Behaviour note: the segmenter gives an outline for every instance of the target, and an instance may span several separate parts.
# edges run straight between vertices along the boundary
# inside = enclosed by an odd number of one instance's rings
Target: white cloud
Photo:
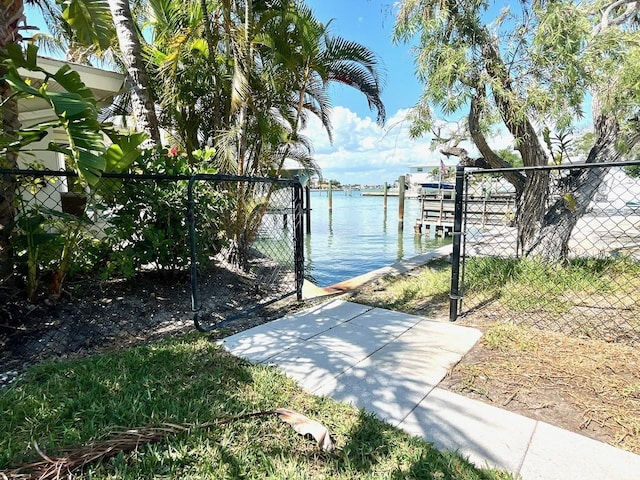
[[[430,138],[411,139],[408,132],[409,126],[405,118],[408,110],[404,109],[396,112],[388,119],[385,127],[381,128],[369,117],[362,118],[347,108],[338,106],[333,109],[331,120],[333,129],[333,145],[329,140],[318,119],[312,118],[303,133],[313,141],[315,159],[320,166],[324,177],[338,180],[344,184],[381,184],[385,182],[394,182],[399,176],[408,172],[410,166],[421,165],[437,166],[442,159],[446,165],[452,166],[458,163],[456,157],[448,159],[438,152],[431,149]],[[494,148],[506,148],[514,142],[505,132],[499,132],[489,140]],[[467,149],[471,156],[477,156],[477,151],[470,142],[464,142],[459,145]]]

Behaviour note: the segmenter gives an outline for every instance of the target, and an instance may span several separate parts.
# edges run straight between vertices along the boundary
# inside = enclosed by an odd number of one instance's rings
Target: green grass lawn
[[[578,305],[604,306],[610,310],[617,307],[626,312],[629,323],[635,327],[637,320],[631,309],[637,309],[637,293],[640,286],[640,262],[625,257],[614,259],[575,259],[566,264],[549,263],[534,259],[487,258],[470,258],[466,261],[464,280],[464,307],[467,311],[488,300],[513,313],[530,313],[555,319],[569,312]],[[448,310],[451,275],[451,265],[444,261],[435,261],[414,271],[411,275],[385,277],[361,289],[352,296],[353,301],[373,306],[412,313],[427,314],[447,314]]]
[[[101,479],[176,478],[210,479],[231,478],[272,478],[293,479],[314,478],[343,479],[382,478],[503,479],[512,477],[505,473],[476,468],[455,454],[439,452],[430,444],[409,436],[363,412],[327,399],[307,395],[291,380],[269,367],[252,365],[227,354],[205,336],[189,335],[156,344],[80,360],[44,364],[33,368],[11,388],[0,390],[0,469],[6,472],[19,464],[41,460],[34,448],[34,440],[45,455],[53,457],[78,449],[89,442],[113,438],[114,432],[126,429],[158,426],[167,423],[193,426],[189,431],[171,434],[167,438],[86,466],[83,471],[85,478]],[[319,450],[314,441],[301,436],[274,415],[254,417],[216,425],[216,420],[281,407],[297,411],[325,424],[332,433],[337,448],[332,454]],[[197,427],[213,421],[213,427]]]

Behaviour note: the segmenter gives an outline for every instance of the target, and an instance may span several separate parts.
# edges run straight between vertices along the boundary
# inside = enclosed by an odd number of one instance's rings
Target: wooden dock
[[[466,224],[482,228],[486,226],[507,225],[513,220],[515,212],[515,197],[511,195],[501,195],[492,197],[470,196],[466,199]],[[436,236],[446,237],[452,234],[454,225],[455,202],[454,198],[447,198],[436,195],[424,195],[419,198],[421,205],[421,218],[416,219],[414,230],[416,234],[430,233],[433,228]]]

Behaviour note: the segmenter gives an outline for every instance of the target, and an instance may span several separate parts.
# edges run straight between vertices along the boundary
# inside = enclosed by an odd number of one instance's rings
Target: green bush
[[[156,179],[145,180],[135,179],[104,179],[99,183],[97,195],[101,201],[95,206],[107,223],[104,229],[106,235],[100,247],[105,252],[105,259],[101,275],[106,278],[117,275],[129,278],[142,269],[149,268],[171,277],[185,271],[190,262],[187,210],[188,204],[188,180]],[[200,194],[197,199],[197,254],[200,262],[218,253],[224,242],[220,226],[228,201],[224,194],[214,189],[208,189],[205,194]],[[184,156],[153,155],[143,156],[132,165],[131,172],[172,176],[181,175],[191,175],[195,173]]]
[[[47,280],[49,295],[59,295],[66,275],[90,271],[96,264],[94,245],[98,242],[92,221],[84,213],[75,215],[45,206],[39,195],[48,184],[47,180],[40,177],[19,177],[19,187],[16,202],[16,219],[11,238],[13,257],[16,273],[25,285],[27,297],[33,301],[39,294],[39,287]],[[48,177],[53,184],[58,178]]]

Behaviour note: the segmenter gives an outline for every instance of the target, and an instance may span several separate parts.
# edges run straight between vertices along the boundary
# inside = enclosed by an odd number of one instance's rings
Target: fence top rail
[[[287,185],[301,185],[300,181],[296,178],[291,179],[287,178],[259,177],[250,177],[233,175],[219,174],[197,174],[190,176],[185,176],[192,181],[202,180],[223,181],[228,181],[258,183],[277,183]]]
[[[624,162],[613,162],[591,163],[580,163],[556,165],[545,165],[525,167],[515,167],[494,169],[492,168],[479,168],[467,166],[462,166],[466,174],[490,174],[510,172],[542,171],[547,170],[562,170],[583,169],[609,167],[620,167],[640,165],[640,161],[628,161]]]
[[[120,173],[102,173],[101,178],[137,179],[144,180],[198,180],[227,181],[259,183],[278,183],[288,185],[300,184],[299,180],[295,179],[263,177],[247,177],[234,175],[220,174],[205,174],[203,173],[191,175],[144,174]],[[44,177],[52,176],[73,177],[79,177],[77,172],[61,170],[43,170],[21,169],[4,169],[0,168],[0,175],[18,175]]]

